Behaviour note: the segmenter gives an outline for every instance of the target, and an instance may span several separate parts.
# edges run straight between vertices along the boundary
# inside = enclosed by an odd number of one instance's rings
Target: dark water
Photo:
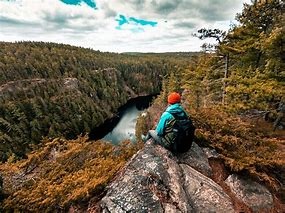
[[[89,137],[92,140],[104,139],[104,140],[112,142],[113,144],[117,144],[124,140],[129,139],[133,142],[135,142],[135,130],[136,122],[138,117],[144,110],[148,108],[151,102],[155,96],[151,95],[152,96],[144,96],[132,99],[123,106],[118,109],[117,116],[113,118],[108,120],[102,125],[95,129],[90,132]]]
[[[111,131],[103,138],[104,140],[112,142],[113,144],[117,144],[121,141],[126,140],[124,139],[129,139],[133,142],[135,142],[135,129],[137,118],[139,115],[143,110],[139,110],[136,106],[137,105],[132,105],[127,108],[122,115],[121,119],[119,121],[112,131]]]

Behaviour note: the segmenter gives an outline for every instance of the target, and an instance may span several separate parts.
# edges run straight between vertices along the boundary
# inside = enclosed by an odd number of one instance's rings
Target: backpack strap
[[[179,119],[178,116],[168,111],[167,112],[173,116],[175,120],[180,120],[188,119],[188,116],[184,110],[183,109],[184,119],[179,118],[181,119]]]

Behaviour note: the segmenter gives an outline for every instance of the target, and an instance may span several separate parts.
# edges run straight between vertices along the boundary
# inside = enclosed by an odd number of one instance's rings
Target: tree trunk
[[[228,52],[225,56],[225,69],[223,81],[223,85],[222,98],[222,103],[224,106],[225,102],[226,90],[227,82],[226,82],[228,75],[229,58],[229,55]]]

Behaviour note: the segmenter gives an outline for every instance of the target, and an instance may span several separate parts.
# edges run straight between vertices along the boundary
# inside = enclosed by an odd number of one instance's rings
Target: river
[[[139,110],[136,106],[135,104],[134,104],[130,106],[123,112],[121,117],[119,121],[112,131],[111,131],[102,139],[104,140],[112,142],[113,144],[117,144],[122,141],[126,139],[130,139],[133,143],[134,142],[136,141],[135,134],[135,129],[137,118],[139,115],[143,110]]]
[[[118,109],[117,116],[113,118],[108,120],[103,124],[90,132],[89,137],[91,140],[95,140],[102,139],[110,142],[114,144],[118,144],[120,142],[129,138],[132,142],[136,142],[135,133],[136,122],[138,117],[144,110],[148,108],[152,100],[156,96],[145,96],[134,98],[129,101],[123,106]]]

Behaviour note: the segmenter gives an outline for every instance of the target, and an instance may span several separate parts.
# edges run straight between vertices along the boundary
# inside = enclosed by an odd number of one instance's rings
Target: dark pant
[[[150,138],[151,136],[155,141],[157,144],[161,144],[162,142],[162,140],[160,136],[158,136],[156,131],[154,130],[149,130],[148,132],[148,136],[146,136]]]
[[[166,141],[166,139],[160,136],[158,136],[156,131],[154,130],[149,130],[147,136],[148,139],[153,138],[155,143],[160,145],[169,150],[171,150],[171,145],[170,143]]]

